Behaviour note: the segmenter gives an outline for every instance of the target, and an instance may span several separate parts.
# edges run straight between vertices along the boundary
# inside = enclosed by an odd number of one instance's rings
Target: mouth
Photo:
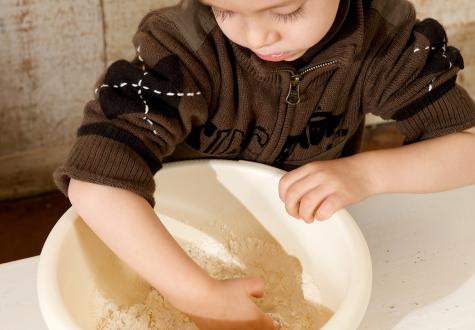
[[[260,58],[267,61],[274,61],[272,62],[282,61],[290,57],[292,53],[288,52],[283,52],[272,54],[263,54],[256,52],[254,53]]]

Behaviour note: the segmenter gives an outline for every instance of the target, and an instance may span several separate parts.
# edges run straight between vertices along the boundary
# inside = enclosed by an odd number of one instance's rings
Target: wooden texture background
[[[176,3],[175,0],[0,0],[0,196],[0,200],[33,195],[55,189],[51,176],[52,170],[64,160],[74,140],[76,131],[80,124],[84,103],[93,96],[93,84],[108,64],[120,58],[131,58],[134,54],[131,39],[141,18],[151,9]],[[434,17],[442,21],[448,30],[450,43],[460,48],[465,59],[466,67],[459,80],[475,97],[475,14],[475,0],[456,0],[449,2],[438,0],[414,0],[421,17]]]

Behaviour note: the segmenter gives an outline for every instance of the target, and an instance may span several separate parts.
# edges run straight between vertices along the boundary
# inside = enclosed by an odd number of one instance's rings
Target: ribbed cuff
[[[457,84],[443,95],[432,101],[414,115],[402,121],[398,122],[399,127],[406,138],[405,143],[410,143],[462,131],[475,126],[475,104],[473,100],[463,88]]]
[[[133,150],[128,146],[114,140],[100,136],[94,135],[84,135],[77,138],[76,142],[71,150],[65,163],[54,171],[53,176],[54,181],[61,192],[67,196],[69,183],[71,178],[83,181],[125,189],[134,192],[146,199],[153,208],[156,205],[153,196],[155,189],[155,184],[151,170],[145,161]]]

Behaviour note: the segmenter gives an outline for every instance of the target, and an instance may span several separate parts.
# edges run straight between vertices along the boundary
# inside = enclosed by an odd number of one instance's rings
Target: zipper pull
[[[300,97],[299,86],[303,76],[299,74],[297,74],[291,76],[290,86],[288,96],[287,94],[286,102],[291,105],[296,105],[296,104],[300,103]]]

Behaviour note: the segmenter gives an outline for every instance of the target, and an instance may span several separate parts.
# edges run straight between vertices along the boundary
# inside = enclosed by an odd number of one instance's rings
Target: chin
[[[301,51],[303,52],[297,53],[297,54],[286,59],[283,61],[290,61],[288,62],[296,60],[305,54],[306,51]]]

